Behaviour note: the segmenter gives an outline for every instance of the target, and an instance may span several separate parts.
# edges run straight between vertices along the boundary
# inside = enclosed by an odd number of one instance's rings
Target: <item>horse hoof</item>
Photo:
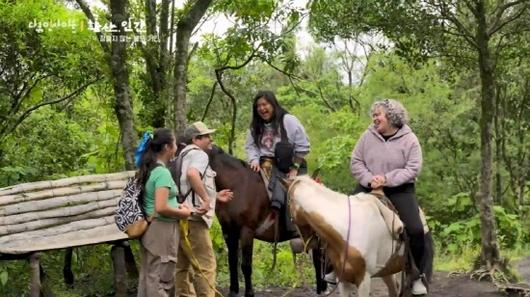
[[[228,297],[238,297],[238,293],[231,291],[230,290]]]
[[[246,294],[245,292],[245,297],[254,297],[254,292],[247,292]]]

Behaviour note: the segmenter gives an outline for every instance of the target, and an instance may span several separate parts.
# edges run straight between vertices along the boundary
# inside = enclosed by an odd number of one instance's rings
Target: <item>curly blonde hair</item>
[[[373,102],[370,113],[370,116],[372,116],[376,109],[380,107],[383,109],[390,125],[394,127],[400,128],[407,124],[408,124],[409,120],[408,113],[404,106],[398,101],[394,99],[384,99]]]

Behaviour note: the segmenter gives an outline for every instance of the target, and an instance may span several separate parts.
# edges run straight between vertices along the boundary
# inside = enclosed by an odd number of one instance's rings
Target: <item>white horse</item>
[[[294,221],[300,229],[311,227],[317,235],[327,243],[327,253],[339,281],[338,288],[342,297],[349,297],[357,286],[358,297],[368,297],[370,293],[370,287],[371,277],[382,277],[388,288],[389,296],[398,297],[398,285],[393,275],[401,271],[403,266],[403,245],[396,240],[397,236],[393,236],[389,226],[382,217],[378,198],[371,194],[361,193],[350,197],[333,191],[316,182],[307,176],[300,176],[288,185],[288,194],[291,214]]]

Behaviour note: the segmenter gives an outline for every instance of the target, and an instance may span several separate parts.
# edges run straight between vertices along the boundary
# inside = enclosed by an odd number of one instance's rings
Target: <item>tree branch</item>
[[[218,82],[220,86],[222,91],[230,98],[232,105],[232,113],[231,130],[229,140],[229,154],[233,154],[233,145],[235,141],[235,126],[237,115],[237,106],[235,97],[226,89],[222,81],[222,78],[223,70],[216,69],[215,71],[217,82]],[[242,67],[245,65],[241,66]]]
[[[198,42],[195,42],[193,46],[188,55],[187,60],[187,64],[189,65],[191,59],[195,53],[198,47]]]
[[[431,2],[430,2],[432,6],[439,10],[440,13],[444,19],[450,22],[454,25],[456,26],[456,30],[458,30],[462,35],[467,42],[472,46],[476,48],[478,48],[477,42],[475,41],[474,36],[455,16],[456,15],[452,14],[444,4],[438,5],[436,5]]]
[[[209,108],[211,104],[212,103],[216,88],[219,83],[217,80],[213,85],[212,88],[210,96],[205,108],[203,114],[201,118],[201,121],[204,121],[209,110]]]
[[[86,0],[75,0],[76,2],[84,13],[87,18],[93,23],[95,24],[96,20],[93,14],[90,9],[89,5],[84,1]],[[108,45],[104,42],[103,42],[101,37],[104,35],[100,32],[95,32],[95,33],[100,44],[106,53],[110,53],[110,49]]]
[[[322,100],[327,107],[333,112],[337,111],[336,110],[331,104],[331,103],[327,101],[327,100],[323,94],[320,84],[321,83],[318,83],[316,84],[319,92],[319,94]]]
[[[295,78],[293,79],[301,80],[301,78],[292,73],[287,72],[274,65],[269,61],[268,60],[264,60],[266,64],[270,66],[272,68],[285,75],[290,78]]]
[[[55,104],[75,98],[79,94],[84,91],[87,87],[96,82],[102,79],[102,77],[97,77],[97,78],[86,83],[81,86],[71,93],[65,96],[58,99],[48,101],[46,100],[29,108],[21,115],[18,118],[13,125],[9,128],[5,127],[0,135],[0,142],[7,135],[13,132],[32,112],[44,106],[49,105]]]
[[[258,45],[258,48],[253,49],[253,51],[249,57],[243,62],[243,64],[238,65],[234,66],[228,65],[223,66],[215,70],[223,72],[222,71],[230,69],[231,70],[237,70],[242,68],[252,61],[253,58],[256,57],[255,53],[256,53],[259,47]]]
[[[527,3],[520,8],[520,9],[509,17],[503,20],[502,17],[502,13],[500,14],[498,13],[494,22],[494,23],[490,29],[487,33],[490,37],[498,31],[502,29],[503,27],[517,19],[525,12],[528,7]],[[518,2],[520,1],[515,1]]]

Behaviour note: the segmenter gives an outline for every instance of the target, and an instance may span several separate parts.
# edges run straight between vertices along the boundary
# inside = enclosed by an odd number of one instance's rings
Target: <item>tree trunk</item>
[[[159,32],[157,29],[156,0],[145,0],[146,32],[148,36],[159,36],[159,43],[150,38],[143,50],[143,55],[146,62],[146,71],[149,77],[146,81],[150,87],[152,93],[151,98],[147,98],[146,102],[150,105],[151,112],[149,114],[152,127],[161,127],[165,126],[165,121],[168,111],[169,101],[166,80],[167,62],[168,64],[167,51],[168,28],[169,8],[169,0],[162,1],[161,6]]]
[[[114,107],[119,123],[121,134],[121,140],[125,162],[125,168],[128,170],[135,168],[134,160],[135,136],[133,124],[133,115],[132,104],[129,91],[128,71],[126,66],[127,60],[126,45],[125,38],[126,34],[121,23],[128,20],[127,13],[127,0],[111,0],[110,5],[112,22],[118,27],[118,32],[114,32],[112,38],[112,44],[110,61],[113,78],[113,85],[115,93],[115,100]],[[120,37],[124,39],[120,42]]]
[[[189,43],[192,32],[206,11],[212,1],[213,0],[197,0],[193,5],[188,14],[179,21],[177,25],[177,34],[175,60],[174,73],[174,93],[173,91],[175,109],[174,122],[174,127],[177,134],[181,134],[183,131],[187,123],[186,116],[187,112],[186,107],[186,97],[188,53]]]
[[[495,108],[494,122],[495,136],[495,168],[496,166],[495,175],[495,197],[494,201],[502,206],[504,201],[503,202],[502,179],[501,173],[502,163],[502,139],[504,139],[504,130],[502,126],[501,128],[501,123],[504,119],[503,114],[501,103],[504,100],[499,96],[503,93],[501,91],[498,87],[496,91]]]
[[[481,115],[480,124],[481,146],[480,186],[477,195],[477,199],[479,203],[481,226],[481,262],[489,269],[498,267],[501,262],[499,249],[497,239],[495,216],[493,209],[492,186],[492,169],[493,165],[492,142],[493,123],[495,103],[495,83],[493,71],[493,62],[490,55],[489,42],[489,37],[487,31],[486,14],[483,0],[477,3],[477,15],[478,27],[476,32],[477,36],[478,56],[481,81]]]

